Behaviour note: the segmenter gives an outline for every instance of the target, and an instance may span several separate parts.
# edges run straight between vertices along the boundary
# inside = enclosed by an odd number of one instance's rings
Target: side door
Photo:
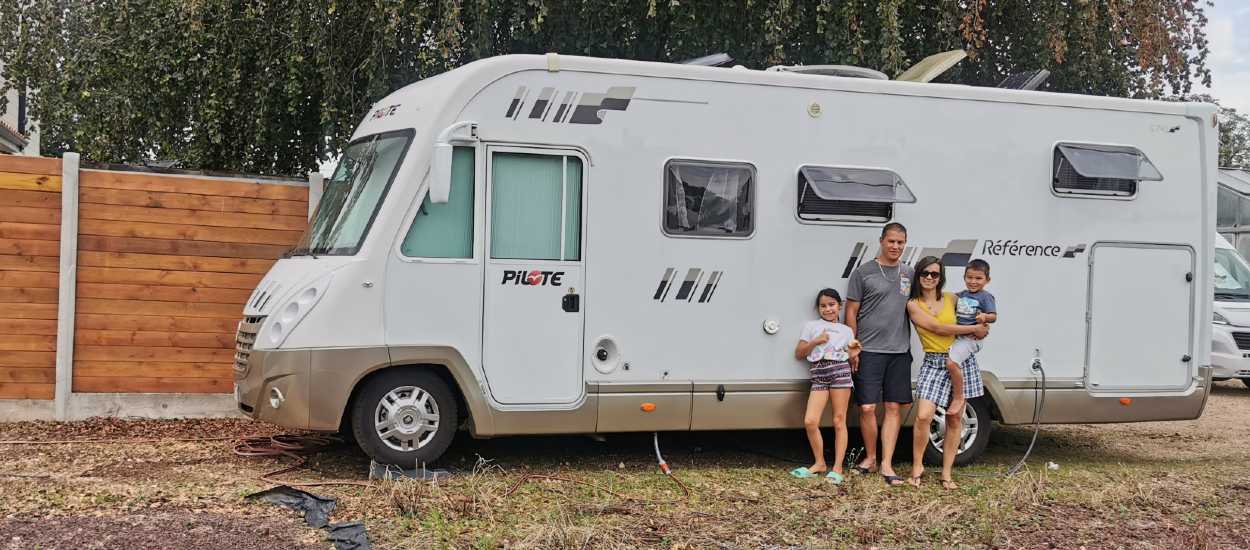
[[[487,235],[483,309],[483,364],[492,398],[504,405],[554,405],[575,403],[584,395],[582,363],[585,287],[584,251],[583,247],[585,162],[579,154],[568,150],[491,146],[487,148]]]
[[[1094,391],[1154,391],[1183,390],[1189,387],[1194,367],[1193,323],[1211,321],[1194,319],[1194,254],[1190,247],[1139,243],[1097,243],[1090,249],[1090,270],[1086,377],[1088,387]]]

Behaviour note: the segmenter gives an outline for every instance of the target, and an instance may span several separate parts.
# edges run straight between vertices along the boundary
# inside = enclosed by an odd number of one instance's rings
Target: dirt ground
[[[853,476],[845,486],[791,478],[785,473],[808,453],[801,431],[661,434],[665,456],[690,494],[656,472],[649,434],[621,435],[599,442],[586,437],[534,437],[485,440],[459,437],[445,461],[456,473],[445,482],[375,482],[372,487],[316,486],[308,491],[339,500],[332,522],[363,521],[375,548],[612,548],[899,547],[1090,548],[1250,548],[1250,478],[1244,474],[1250,458],[1250,390],[1238,382],[1218,383],[1202,418],[1187,422],[1045,427],[1026,469],[1009,479],[987,477],[1017,462],[1032,433],[1023,427],[997,429],[983,461],[959,471],[960,491],[942,491],[932,467],[921,489],[885,487],[879,476]],[[269,485],[257,477],[293,463],[286,457],[248,458],[235,456],[230,441],[0,445],[0,548],[328,548],[324,531],[305,526],[298,513],[242,498]],[[277,434],[278,427],[240,420],[131,421],[103,419],[79,423],[0,423],[0,441],[110,439],[123,441]],[[369,460],[352,447],[341,447],[312,456],[307,468],[281,475],[289,481],[367,480]]]

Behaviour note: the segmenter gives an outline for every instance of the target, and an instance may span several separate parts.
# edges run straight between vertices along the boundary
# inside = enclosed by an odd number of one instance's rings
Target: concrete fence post
[[[309,172],[308,179],[309,186],[308,209],[308,216],[311,221],[313,215],[322,195],[324,186],[324,176],[321,172]]]
[[[72,385],[76,293],[77,244],[79,215],[79,172],[80,154],[71,152],[63,154],[61,195],[62,199],[59,262],[59,282],[54,399],[55,419],[67,421]]]

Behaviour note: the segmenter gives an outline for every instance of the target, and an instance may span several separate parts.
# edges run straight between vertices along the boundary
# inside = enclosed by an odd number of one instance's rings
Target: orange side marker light
[[[641,404],[640,409],[644,412],[653,412],[656,408],[656,404],[649,402],[645,402]]]
[[[1123,397],[1119,399],[1119,403],[1124,406],[1129,406],[1132,402],[1132,398],[1127,397]]]

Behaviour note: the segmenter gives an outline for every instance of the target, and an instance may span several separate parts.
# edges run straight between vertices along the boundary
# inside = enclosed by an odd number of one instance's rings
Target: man
[[[876,471],[878,430],[877,405],[884,402],[885,412],[880,432],[880,472],[890,486],[903,485],[903,479],[896,475],[891,463],[901,423],[903,408],[912,402],[911,381],[910,327],[906,311],[906,305],[914,274],[912,267],[899,263],[907,241],[906,227],[898,223],[890,223],[883,228],[879,242],[880,250],[877,257],[859,267],[851,274],[847,289],[846,322],[863,346],[857,361],[852,359],[855,401],[860,405],[860,427],[866,449],[866,457],[853,468],[863,473]]]

